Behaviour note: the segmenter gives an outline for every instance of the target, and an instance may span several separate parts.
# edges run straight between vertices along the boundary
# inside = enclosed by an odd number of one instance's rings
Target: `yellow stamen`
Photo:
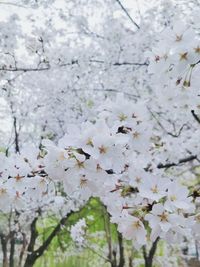
[[[163,221],[167,222],[168,220],[168,214],[164,212],[160,215],[159,216],[161,221]]]
[[[178,54],[180,55],[180,61],[184,60],[188,60],[188,56],[187,58],[188,52],[184,52],[186,53],[182,53]]]
[[[127,116],[125,114],[121,113],[120,115],[119,113],[119,117],[118,115],[120,122],[121,120],[121,122],[126,120],[127,118]]]
[[[3,188],[0,188],[0,195],[6,194],[7,190]]]
[[[80,180],[80,186],[81,188],[86,186],[87,184],[87,180],[84,175]]]
[[[86,145],[92,146],[93,148],[93,143],[91,138],[88,138],[87,143],[86,141]]]
[[[133,223],[132,225],[134,226],[132,227],[138,229],[141,228],[141,225],[139,220],[134,222]]]
[[[18,173],[17,176],[13,177],[17,180],[15,181],[20,181],[23,177],[24,176],[20,176]]]
[[[200,46],[198,46],[194,48],[195,52],[195,53],[200,54]]]
[[[135,181],[137,181],[135,182],[139,184],[140,182],[141,184],[141,177],[136,176]]]
[[[173,201],[177,200],[177,197],[174,195],[173,194],[170,198],[171,201]]]
[[[102,146],[98,148],[100,153],[101,154],[105,154],[107,152],[107,148],[106,147],[102,145]]]
[[[158,193],[158,188],[156,184],[155,186],[151,188],[151,191],[154,193]]]
[[[183,35],[176,35],[176,40],[174,41],[179,42],[182,40]]]
[[[77,163],[76,164],[78,168],[84,168],[85,166],[84,167],[84,162],[82,162],[78,160],[77,159]]]
[[[140,133],[136,131],[133,133],[133,138],[137,139],[140,135]]]

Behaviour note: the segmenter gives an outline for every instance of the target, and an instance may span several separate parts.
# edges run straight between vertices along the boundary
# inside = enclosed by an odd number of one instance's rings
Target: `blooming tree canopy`
[[[186,236],[192,236],[199,241],[200,218],[199,207],[200,195],[198,182],[195,171],[195,164],[199,164],[200,146],[199,142],[200,128],[199,68],[200,58],[199,24],[194,13],[183,0],[182,9],[172,2],[167,4],[161,1],[160,14],[150,28],[149,24],[155,13],[154,5],[141,16],[140,24],[135,22],[120,1],[96,1],[69,1],[60,5],[58,1],[41,1],[41,6],[36,2],[22,0],[21,5],[32,9],[32,16],[26,9],[23,20],[29,24],[26,30],[17,12],[1,23],[5,28],[1,33],[2,58],[0,64],[3,114],[9,113],[8,120],[11,126],[8,137],[4,138],[5,130],[1,128],[5,150],[0,155],[0,211],[8,221],[9,226],[3,229],[4,236],[10,232],[20,234],[22,239],[27,229],[33,229],[39,216],[49,216],[53,214],[62,219],[58,229],[38,249],[34,250],[36,236],[32,231],[29,237],[28,255],[23,266],[28,267],[43,253],[68,216],[82,208],[92,198],[99,198],[109,214],[111,222],[117,225],[118,232],[127,240],[131,240],[134,247],[138,250],[150,241],[155,244],[160,238],[171,244],[179,242]],[[81,218],[71,230],[71,237],[77,242],[84,244],[84,234],[87,227],[85,220]],[[183,15],[187,13],[187,18],[168,14],[162,15],[168,7],[181,10]],[[40,24],[35,22],[39,16]],[[96,21],[95,27],[91,21]]]

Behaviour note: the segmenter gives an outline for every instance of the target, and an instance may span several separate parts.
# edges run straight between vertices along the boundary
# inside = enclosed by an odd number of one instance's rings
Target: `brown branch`
[[[22,241],[22,247],[20,252],[19,259],[18,267],[21,267],[22,265],[23,257],[26,249],[27,243],[26,234],[24,233],[22,233],[23,240]]]
[[[125,61],[123,62],[118,62],[110,63],[110,65],[117,66],[129,65],[132,66],[146,66],[150,65],[146,62],[141,63],[137,62],[129,62]],[[88,61],[91,63],[98,63],[103,64],[106,62],[102,60],[98,60],[92,59]]]
[[[129,14],[125,7],[124,7],[120,1],[121,0],[116,0],[116,2],[120,5],[121,9],[122,9],[129,19],[134,25],[135,27],[136,25],[137,29],[140,29],[139,25],[137,24]]]
[[[17,120],[15,116],[13,118],[13,121],[14,119],[13,123],[15,135],[15,141],[14,139],[15,147],[15,151],[16,153],[20,152],[19,145],[19,134],[17,128]]]
[[[152,244],[151,249],[150,247],[149,253],[147,253],[146,246],[144,246],[142,247],[143,251],[143,255],[145,262],[145,267],[152,267],[153,265],[153,259],[156,252],[158,241],[160,240],[159,236]]]
[[[67,223],[68,219],[71,215],[75,213],[74,211],[71,211],[71,212],[64,216],[59,222],[46,239],[42,244],[40,247],[35,250],[34,249],[35,242],[38,235],[37,232],[36,226],[37,218],[34,219],[31,226],[31,232],[33,233],[33,237],[31,234],[32,237],[28,247],[28,252],[29,252],[25,261],[24,267],[32,267],[38,258],[43,255],[43,254],[48,248],[55,236],[61,231],[63,226]],[[78,211],[77,212],[81,212],[81,209]],[[84,207],[83,205],[82,210]]]
[[[179,137],[181,134],[185,126],[186,128],[187,126],[187,124],[183,124],[181,127],[178,131],[178,132],[177,134],[174,128],[174,133],[167,131],[167,130],[156,116],[151,110],[151,109],[147,107],[152,116],[163,131],[167,134],[175,138]]]
[[[31,234],[31,235],[27,251],[29,252],[27,253],[29,253],[33,252],[36,240],[38,236],[38,233],[36,225],[37,223],[38,217],[35,217],[31,224],[30,228]]]
[[[2,249],[3,255],[3,267],[8,267],[8,262],[9,264],[8,259],[8,257],[7,252],[8,254],[7,248],[7,244],[9,239],[9,235],[6,236],[2,234],[0,236]]]
[[[15,249],[15,233],[13,230],[10,234],[10,250],[9,263],[9,267],[14,267],[14,263]]]
[[[158,237],[153,243],[151,248],[149,252],[149,257],[148,255],[149,259],[151,259],[152,262],[153,260],[153,258],[155,254],[157,247],[158,242],[160,238]]]
[[[119,251],[119,262],[118,267],[124,267],[125,261],[124,252],[123,237],[121,233],[117,232],[118,237]]]
[[[112,65],[114,66],[120,66],[124,65],[139,66],[146,66],[150,65],[146,62],[142,63],[138,63],[136,62],[137,63],[131,62],[123,62],[119,63],[121,62],[117,62]]]
[[[191,110],[191,112],[195,120],[200,124],[200,119],[197,114],[196,114],[194,110]]]
[[[189,156],[185,158],[180,159],[177,163],[173,162],[165,163],[167,164],[159,163],[157,166],[158,169],[165,168],[169,168],[175,166],[179,166],[180,164],[189,162],[194,160],[198,160],[197,155],[192,155],[190,156]]]
[[[31,68],[27,67],[26,69],[26,67],[12,68],[1,67],[0,70],[0,71],[13,72],[28,72],[41,71],[48,70],[50,69],[50,65],[49,67],[39,68]]]
[[[112,240],[110,230],[109,217],[109,213],[108,215],[106,207],[102,204],[102,210],[103,214],[104,226],[106,237],[106,239],[108,247],[108,258],[112,266],[113,259],[112,248]]]
[[[69,217],[73,212],[71,212],[68,214],[60,220],[60,221],[48,237],[38,249],[34,251],[34,253],[36,256],[36,258],[40,257],[49,246],[54,237],[59,233],[62,228],[66,223]]]
[[[52,66],[50,65],[45,66],[47,67],[39,67],[35,68],[27,67],[13,67],[9,68],[5,66],[1,67],[0,70],[0,71],[11,72],[25,72],[23,73],[30,72],[37,72],[44,71],[52,69]],[[124,61],[126,62],[118,62],[112,63],[109,65],[116,66],[148,66],[148,63],[146,62],[141,62],[143,63],[137,62],[128,62]],[[62,67],[75,65],[79,65],[79,61],[77,60],[72,60],[71,62],[65,63],[61,63],[56,65],[56,67]],[[89,60],[89,63],[94,63],[105,64],[106,62],[102,60],[91,60],[93,59]]]

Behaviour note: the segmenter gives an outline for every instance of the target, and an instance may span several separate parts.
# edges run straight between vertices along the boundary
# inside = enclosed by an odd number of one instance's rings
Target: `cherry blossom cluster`
[[[173,26],[167,28],[160,33],[156,47],[152,49],[152,53],[147,53],[149,56],[149,68],[148,66],[149,73],[154,74],[155,81],[159,82],[159,87],[160,95],[164,93],[166,97],[171,103],[173,106],[177,106],[186,109],[189,107],[191,109],[199,109],[199,94],[198,90],[199,78],[198,71],[199,73],[200,53],[200,47],[199,28],[192,25],[190,26],[179,20],[174,23]],[[160,88],[163,87],[163,90]]]
[[[39,210],[56,212],[58,208],[65,215],[71,210],[76,210],[91,197],[99,197],[111,216],[111,222],[118,224],[118,229],[126,239],[133,240],[134,247],[139,248],[147,242],[150,228],[150,240],[155,241],[158,237],[174,243],[192,230],[198,233],[200,225],[199,215],[194,216],[195,209],[192,198],[186,186],[181,185],[179,181],[168,176],[157,168],[157,155],[155,151],[155,135],[145,102],[137,102],[133,104],[119,95],[114,103],[109,100],[98,108],[96,121],[85,122],[80,125],[69,125],[68,130],[64,137],[59,140],[58,145],[49,140],[43,140],[43,149],[40,151],[31,147],[23,150],[20,154],[11,155],[7,157],[2,153],[1,158],[0,210],[6,214],[13,210],[23,214],[32,213],[32,217]]]
[[[71,210],[76,210],[91,197],[99,197],[111,215],[111,222],[118,224],[118,229],[126,239],[133,240],[134,247],[139,248],[147,243],[150,228],[150,240],[155,241],[158,237],[174,243],[192,230],[198,234],[200,223],[199,215],[194,216],[195,210],[193,200],[186,186],[181,185],[179,180],[172,178],[157,168],[157,148],[155,142],[155,132],[152,126],[152,122],[145,102],[132,103],[119,94],[115,102],[109,100],[97,109],[97,118],[93,121],[86,121],[79,126],[75,125],[69,125],[66,135],[59,140],[58,145],[49,140],[43,140],[43,149],[40,151],[31,147],[23,150],[20,154],[11,155],[7,157],[1,153],[1,167],[0,210],[5,213],[15,210],[24,214],[40,210],[46,211],[50,210],[56,213],[56,209],[61,208],[62,214],[66,214]],[[56,183],[60,188],[58,193]]]
[[[47,215],[52,214],[60,216],[65,215],[73,208],[73,201],[67,200],[58,193],[54,182],[50,180],[47,174],[44,170],[44,166],[41,152],[40,150],[30,146],[23,149],[20,154],[12,154],[6,157],[4,153],[0,153],[0,211],[2,215],[11,219],[10,228],[20,233],[27,230],[27,228],[34,218],[42,214]],[[9,230],[4,224],[5,232]],[[62,207],[62,212],[60,211],[60,207]],[[27,224],[24,224],[25,220]]]
[[[163,172],[157,169],[155,163],[155,155],[154,132],[151,126],[151,122],[144,102],[132,104],[119,95],[115,102],[107,102],[99,108],[97,119],[92,122],[85,122],[78,126],[70,125],[66,134],[56,145],[51,141],[44,139],[43,144],[47,153],[44,159],[45,171],[51,179],[61,182],[65,191],[68,196],[86,201],[91,197],[99,197],[106,207],[111,216],[111,222],[118,224],[118,229],[126,239],[134,240],[134,247],[139,248],[147,242],[148,236],[148,229],[150,226],[151,232],[150,237],[153,242],[158,238],[162,238],[170,242],[175,242],[184,236],[191,228],[199,227],[199,222],[198,217],[193,216],[195,210],[192,197],[189,196],[189,191],[186,186],[181,185],[179,181],[168,176]]]
[[[159,41],[156,48],[152,50],[154,59],[152,58],[149,70],[153,72],[159,71],[159,73],[165,73],[169,74],[169,77],[176,79],[176,84],[181,84],[186,87],[190,87],[190,81],[191,75],[190,71],[199,63],[200,56],[200,52],[199,37],[195,30],[188,26],[184,24],[184,22],[179,21],[174,24],[172,28],[167,28],[161,33]]]
[[[165,28],[162,32],[158,34],[158,41],[151,52],[147,53],[149,57],[149,63],[148,70],[151,75],[150,81],[153,95],[149,104],[158,130],[157,134],[159,137],[159,145],[165,144],[163,147],[163,152],[160,156],[166,155],[165,162],[178,162],[180,158],[184,158],[193,155],[198,156],[200,152],[199,142],[197,142],[199,134],[200,114],[199,80],[199,70],[200,50],[199,27],[197,23],[187,24],[180,20]],[[190,180],[192,175],[190,171]]]
[[[170,243],[179,242],[185,234],[200,239],[200,214],[196,209],[200,202],[199,195],[183,183],[174,169],[165,171],[161,166],[177,166],[192,158],[191,166],[195,167],[193,163],[199,162],[200,146],[199,138],[200,112],[199,83],[200,49],[199,26],[195,21],[189,26],[180,21],[170,24],[172,4],[163,1],[161,16],[157,16],[157,6],[145,15],[139,24],[129,25],[123,22],[127,19],[116,14],[122,11],[119,4],[114,5],[112,1],[78,1],[72,0],[60,8],[58,1],[42,1],[35,14],[26,13],[24,21],[19,10],[5,22],[1,22],[3,30],[0,42],[2,46],[1,82],[2,90],[1,104],[5,106],[1,111],[5,118],[6,126],[10,120],[10,137],[7,128],[3,126],[0,132],[3,139],[8,135],[8,145],[5,141],[1,142],[9,154],[0,153],[0,211],[5,217],[13,219],[12,229],[22,233],[21,228],[29,226],[39,214],[46,215],[52,214],[65,218],[72,211],[76,211],[92,197],[98,197],[107,209],[111,219],[125,239],[132,240],[134,246],[138,249],[150,240],[154,242],[160,238]],[[78,245],[84,245],[84,236],[87,225],[83,218],[71,227],[71,237]],[[122,95],[118,95],[116,101],[107,100],[99,106],[111,94],[122,91],[133,100],[128,102]],[[55,141],[43,140],[40,150],[27,145],[26,141],[39,144],[44,137]],[[185,175],[181,167],[181,178],[196,179],[195,172],[191,174],[191,168]],[[156,33],[156,24],[169,25],[160,33]],[[93,25],[91,16],[92,10],[99,19],[99,23]],[[14,142],[16,154],[10,154]],[[145,53],[151,46],[155,47],[151,53]],[[178,13],[184,14],[179,6]],[[24,28],[30,28],[30,34]],[[37,3],[30,6],[37,8]],[[35,21],[43,22],[36,25]],[[27,4],[25,0],[21,2]]]

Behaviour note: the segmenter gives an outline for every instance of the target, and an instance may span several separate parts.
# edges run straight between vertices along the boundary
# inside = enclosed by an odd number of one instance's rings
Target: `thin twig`
[[[194,110],[191,110],[191,112],[195,120],[200,124],[200,119],[197,114],[196,114]]]
[[[189,162],[194,160],[198,160],[197,155],[191,155],[191,156],[184,158],[180,159],[177,163],[173,162],[167,163],[165,164],[159,163],[157,166],[158,169],[165,168],[169,168],[171,167],[180,165],[180,164]]]
[[[0,70],[0,71],[11,72],[31,72],[44,71],[52,69],[51,65],[48,65],[44,67],[32,67],[34,68],[28,67],[14,67],[8,68],[5,66],[1,67]],[[148,66],[148,63],[146,62],[141,62],[143,63],[137,62],[117,62],[109,64],[112,66]],[[73,61],[66,63],[58,64],[54,67],[62,67],[75,65],[79,65],[79,61],[77,60],[71,60]],[[106,64],[106,62],[102,60],[94,60],[92,59],[88,62],[91,63]]]
[[[120,1],[121,0],[116,0],[116,1],[120,6],[124,12],[133,24],[139,29],[140,29],[139,25],[135,22],[129,14],[125,7],[124,7]]]

